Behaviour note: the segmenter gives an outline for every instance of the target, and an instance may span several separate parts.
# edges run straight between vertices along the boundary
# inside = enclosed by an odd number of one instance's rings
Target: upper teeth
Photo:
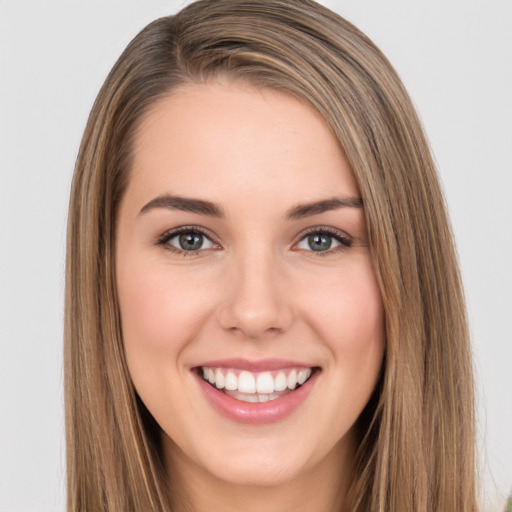
[[[243,371],[231,369],[219,368],[202,367],[203,378],[219,389],[225,389],[231,391],[238,391],[244,393],[257,393],[270,394],[288,389],[292,390],[301,385],[311,376],[312,368],[305,368],[289,369],[271,372],[254,373],[247,371]]]

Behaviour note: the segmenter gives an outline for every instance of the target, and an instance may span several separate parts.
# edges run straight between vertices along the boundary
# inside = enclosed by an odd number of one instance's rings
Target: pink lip
[[[287,368],[308,368],[312,366],[310,365],[296,362],[291,360],[277,359],[250,360],[239,358],[231,358],[227,359],[207,361],[196,366],[198,367],[221,368],[234,368],[249,371],[255,373],[266,371],[280,370]]]
[[[320,372],[314,372],[307,382],[292,392],[274,400],[260,403],[253,403],[237,400],[229,396],[218,390],[208,383],[196,371],[193,372],[201,390],[208,401],[221,415],[231,420],[239,423],[256,425],[261,424],[268,424],[280,421],[293,413],[305,401],[315,384]],[[284,366],[280,366],[280,368],[303,366],[287,362]],[[218,367],[224,367],[214,362],[209,362],[203,366]],[[240,365],[234,365],[232,359],[227,367],[236,367],[240,368]],[[264,369],[269,369],[267,365]]]

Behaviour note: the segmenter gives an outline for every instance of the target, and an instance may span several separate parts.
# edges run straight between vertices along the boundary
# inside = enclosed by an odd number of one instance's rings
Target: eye
[[[165,233],[158,241],[158,245],[162,245],[171,250],[179,252],[196,252],[208,249],[215,249],[220,247],[202,232],[196,228],[185,227]]]
[[[348,237],[344,236],[336,230],[334,233],[329,230],[318,230],[310,232],[299,241],[296,247],[301,250],[312,251],[318,253],[334,252],[351,246],[352,242]]]

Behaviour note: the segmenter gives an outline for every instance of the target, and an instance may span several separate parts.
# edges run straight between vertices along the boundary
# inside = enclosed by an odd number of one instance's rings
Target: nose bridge
[[[279,259],[270,248],[253,248],[233,258],[228,273],[228,278],[226,300],[221,309],[220,316],[220,321],[223,328],[243,333],[249,338],[257,338],[269,332],[283,331],[287,329],[292,319],[292,311],[289,294],[286,292],[285,279]]]

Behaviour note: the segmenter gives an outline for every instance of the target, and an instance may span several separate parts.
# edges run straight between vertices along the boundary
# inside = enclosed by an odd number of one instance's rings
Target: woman
[[[431,155],[409,98],[390,64],[367,38],[339,16],[308,0],[246,1],[207,0],[191,4],[175,16],[154,21],[130,43],[105,82],[92,111],[79,154],[72,189],[68,237],[66,335],[66,383],[69,510],[367,510],[476,511],[472,377],[464,303],[450,231]]]

